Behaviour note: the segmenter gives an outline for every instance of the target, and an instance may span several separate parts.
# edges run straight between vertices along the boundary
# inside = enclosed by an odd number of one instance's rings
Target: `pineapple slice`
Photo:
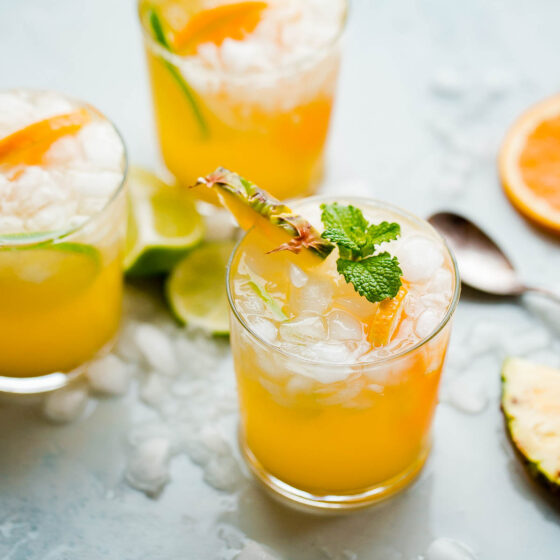
[[[287,250],[297,254],[306,249],[322,259],[326,258],[335,247],[327,240],[322,238],[320,233],[303,217],[294,213],[290,208],[256,185],[245,179],[237,174],[220,167],[205,178],[200,178],[194,188],[203,186],[212,189],[217,195],[221,202],[233,215],[242,229],[248,230],[255,226],[272,244],[271,252]]]

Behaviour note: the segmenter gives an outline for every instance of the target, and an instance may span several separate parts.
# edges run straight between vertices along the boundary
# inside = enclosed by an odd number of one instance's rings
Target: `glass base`
[[[240,432],[239,440],[241,451],[246,463],[259,482],[274,499],[284,504],[302,511],[320,513],[339,513],[348,512],[365,508],[385,500],[406,488],[419,474],[429,454],[430,446],[426,447],[414,462],[408,468],[392,478],[365,489],[350,493],[338,494],[313,494],[290,485],[270,474],[262,465],[247,446],[245,441]]]
[[[99,352],[89,361],[68,372],[55,372],[34,377],[16,377],[0,376],[0,394],[15,395],[37,395],[54,391],[62,388],[68,385],[84,374],[87,369],[88,364],[92,361],[108,354],[116,344],[117,336],[109,342],[103,346]]]

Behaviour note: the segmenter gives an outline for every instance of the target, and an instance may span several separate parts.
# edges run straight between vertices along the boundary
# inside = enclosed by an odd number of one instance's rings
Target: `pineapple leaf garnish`
[[[321,217],[325,228],[322,236],[336,244],[339,249],[339,257],[337,261],[337,270],[345,279],[347,283],[351,283],[356,291],[372,303],[378,302],[396,296],[402,284],[401,280],[402,272],[397,258],[386,252],[375,254],[376,247],[382,243],[396,240],[400,234],[400,227],[398,223],[381,222],[380,224],[369,224],[359,209],[351,205],[343,206],[336,203],[321,205],[322,213]]]
[[[202,138],[207,138],[209,134],[207,123],[196,101],[193,93],[191,89],[176,66],[171,63],[160,55],[159,59],[167,69],[185,96],[192,109],[194,117],[198,124]],[[167,51],[172,52],[172,48],[166,36],[159,16],[155,8],[151,7],[148,11],[147,17],[151,30],[153,38],[159,45]]]
[[[255,218],[259,217],[287,233],[291,238],[273,250],[269,253],[286,250],[299,254],[303,249],[309,249],[321,258],[326,258],[334,248],[334,245],[324,238],[320,234],[305,218],[295,213],[286,205],[255,184],[235,173],[221,167],[207,176],[199,179],[195,187],[204,186],[210,188],[216,188],[216,192],[224,204],[235,216],[235,209],[231,203],[235,202],[244,209],[249,209],[253,212],[251,216]],[[244,224],[238,219],[241,227],[247,229],[256,222],[251,219],[249,224]],[[224,195],[230,196],[230,203],[225,199]]]

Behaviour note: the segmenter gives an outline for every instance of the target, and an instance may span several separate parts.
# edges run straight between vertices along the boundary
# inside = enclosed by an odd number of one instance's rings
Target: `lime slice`
[[[183,258],[187,251],[200,242],[204,233],[204,223],[195,206],[193,199],[187,190],[167,185],[150,172],[136,167],[131,173],[129,180],[130,198],[130,208],[128,224],[125,263],[125,271],[130,276],[141,276],[165,273],[172,269],[175,264]]]
[[[205,244],[189,253],[174,269],[167,280],[166,293],[170,308],[179,321],[205,330],[214,334],[229,334],[228,307],[226,288],[226,269],[229,258],[236,244],[232,240]]]
[[[61,302],[71,300],[88,287],[101,271],[101,256],[95,248],[87,245],[69,242],[56,244],[50,243],[18,248],[0,248],[0,293],[2,297],[2,310],[7,311],[33,307],[37,310],[48,308]]]

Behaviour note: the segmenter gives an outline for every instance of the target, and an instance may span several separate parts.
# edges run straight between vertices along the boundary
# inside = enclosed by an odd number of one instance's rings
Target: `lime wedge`
[[[95,248],[87,245],[69,242],[57,244],[48,243],[18,248],[0,247],[0,293],[2,297],[2,311],[7,311],[33,307],[39,310],[70,300],[89,287],[101,270],[101,256]]]
[[[128,276],[141,276],[165,273],[172,269],[175,264],[183,258],[187,251],[200,242],[204,233],[204,223],[195,206],[193,199],[187,190],[177,187],[167,185],[150,172],[139,168],[133,168],[129,180],[129,214],[125,263],[125,270]]]
[[[229,334],[228,307],[226,288],[226,269],[229,258],[235,246],[234,241],[222,241],[203,245],[193,250],[174,268],[166,283],[166,293],[168,302],[173,313],[181,323],[186,323],[217,335]]]

